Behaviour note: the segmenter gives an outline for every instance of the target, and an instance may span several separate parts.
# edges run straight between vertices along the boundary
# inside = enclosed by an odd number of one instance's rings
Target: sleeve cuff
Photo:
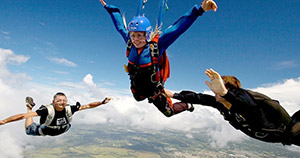
[[[224,96],[221,96],[228,101],[231,102],[235,99],[235,96],[233,92],[229,90],[228,91]]]
[[[182,96],[178,93],[174,93],[173,96],[174,99],[182,100],[180,99],[181,97],[179,96]]]

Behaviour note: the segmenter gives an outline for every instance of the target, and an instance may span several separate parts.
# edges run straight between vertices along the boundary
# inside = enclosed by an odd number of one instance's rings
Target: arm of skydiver
[[[216,101],[215,97],[210,95],[200,93],[196,93],[191,91],[182,91],[179,93],[173,93],[166,89],[164,89],[164,95],[165,93],[166,97],[173,98],[179,100],[180,100],[183,102],[195,104],[200,104],[206,106],[210,106],[215,108],[219,110],[223,108],[224,108],[223,105],[217,102]]]
[[[3,125],[10,122],[14,122],[19,120],[26,119],[26,118],[38,116],[39,115],[35,112],[29,112],[31,113],[26,113],[14,115],[5,119],[0,121],[0,125]]]
[[[114,25],[116,29],[121,35],[123,38],[126,44],[129,38],[128,33],[128,32],[125,27],[124,23],[123,22],[122,16],[120,11],[119,8],[116,7],[112,5],[108,5],[102,0],[100,0],[101,3],[109,14],[110,15]]]
[[[211,0],[205,0],[200,4],[203,6],[196,5],[192,8],[186,13],[181,17],[172,25],[165,30],[163,32],[159,40],[159,45],[160,49],[165,50],[182,34],[194,23],[196,19],[200,16],[206,11],[212,10],[216,11],[217,10],[217,6],[215,2]]]
[[[99,0],[104,7],[106,4],[107,3],[103,0]]]
[[[90,104],[80,106],[79,111],[82,110],[93,108],[100,106],[100,105],[108,103],[111,99],[112,101],[112,98],[106,98],[102,101],[89,103]]]
[[[208,81],[204,81],[207,85],[215,94],[220,96],[230,103],[232,104],[231,110],[236,111],[245,116],[247,116],[247,118],[252,118],[256,115],[260,115],[262,117],[262,112],[258,105],[257,105],[248,93],[243,89],[239,89],[227,90],[221,77],[219,73],[218,73],[212,69],[205,70],[205,74],[210,78],[210,82]],[[263,118],[258,118],[257,116],[256,120],[262,120]]]

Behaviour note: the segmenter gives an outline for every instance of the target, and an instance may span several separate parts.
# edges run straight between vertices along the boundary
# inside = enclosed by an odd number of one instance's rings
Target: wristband
[[[101,104],[105,104],[105,101],[109,98],[105,98],[102,102]]]

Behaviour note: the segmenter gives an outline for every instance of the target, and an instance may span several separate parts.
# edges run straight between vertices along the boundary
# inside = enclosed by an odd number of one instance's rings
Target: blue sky
[[[218,10],[215,14],[211,11],[203,14],[168,50],[171,64],[171,77],[166,84],[167,89],[185,89],[202,90],[207,88],[204,82],[207,78],[204,73],[206,68],[212,68],[225,75],[235,75],[241,80],[245,88],[253,88],[268,83],[278,82],[288,78],[299,78],[300,41],[299,37],[300,33],[300,2],[296,0],[289,0],[285,1],[275,0],[260,1],[258,0],[250,1],[217,0]],[[96,83],[107,83],[103,85],[114,89],[130,87],[128,77],[122,67],[127,61],[125,55],[125,45],[115,29],[109,16],[98,0],[25,0],[18,0],[14,1],[6,0],[0,0],[0,48],[12,50],[16,54],[20,54],[31,57],[28,61],[21,65],[10,65],[9,69],[14,72],[21,72],[32,75],[32,82],[48,84],[54,84],[59,81],[80,81],[88,72],[92,75]],[[190,0],[185,2],[178,0],[168,0],[169,11],[165,13],[163,29],[169,26],[195,4],[199,5],[200,1]],[[137,0],[109,0],[105,2],[118,6],[127,18],[127,22],[135,15],[138,4]],[[146,16],[155,24],[159,2],[149,0],[145,9]]]
[[[72,122],[72,129],[80,124],[109,123],[157,130],[171,129],[181,130],[188,133],[196,128],[209,129],[212,143],[222,147],[229,142],[248,138],[240,132],[231,127],[215,109],[196,105],[193,113],[185,112],[170,118],[165,117],[152,105],[146,101],[136,102],[130,94],[128,77],[123,68],[123,64],[127,63],[125,52],[126,47],[120,36],[115,29],[109,16],[98,0],[0,0],[0,119],[19,113],[25,113],[24,98],[31,95],[38,105],[50,103],[53,95],[58,91],[66,92],[70,105],[79,100],[82,104],[100,100],[110,95],[115,98],[112,102],[105,106],[77,113]],[[171,64],[171,76],[166,84],[166,88],[176,91],[183,89],[189,89],[201,92],[210,93],[204,81],[208,79],[203,72],[208,68],[213,68],[224,75],[235,75],[241,80],[243,87],[258,91],[278,100],[291,115],[300,109],[300,64],[300,38],[300,4],[299,0],[267,0],[263,1],[255,0],[250,1],[238,0],[217,0],[218,11],[204,13],[173,45],[168,48],[168,54]],[[23,120],[0,127],[0,138],[4,138],[0,146],[0,157],[24,157],[21,152],[28,149],[26,144],[32,144],[32,137],[25,137]],[[168,27],[195,4],[200,4],[199,0],[168,0],[169,11],[165,13],[163,29]],[[108,4],[119,6],[126,16],[128,21],[135,15],[138,4],[138,0],[106,0]],[[153,26],[158,15],[159,2],[154,0],[148,0],[145,11]],[[44,138],[35,138],[35,141],[44,141]]]

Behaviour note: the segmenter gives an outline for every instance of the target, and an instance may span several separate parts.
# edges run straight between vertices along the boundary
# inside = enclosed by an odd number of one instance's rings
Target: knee
[[[169,117],[173,116],[173,112],[168,110],[162,113],[167,117]]]
[[[133,96],[136,101],[141,101],[145,99],[145,97],[138,95],[134,93],[133,92]]]
[[[26,127],[25,129],[25,133],[28,135],[39,135],[38,129],[39,127],[37,124],[33,123],[32,124]]]
[[[30,135],[32,133],[31,130],[32,132],[31,127],[30,125],[26,127],[25,126],[25,131],[26,135]]]

